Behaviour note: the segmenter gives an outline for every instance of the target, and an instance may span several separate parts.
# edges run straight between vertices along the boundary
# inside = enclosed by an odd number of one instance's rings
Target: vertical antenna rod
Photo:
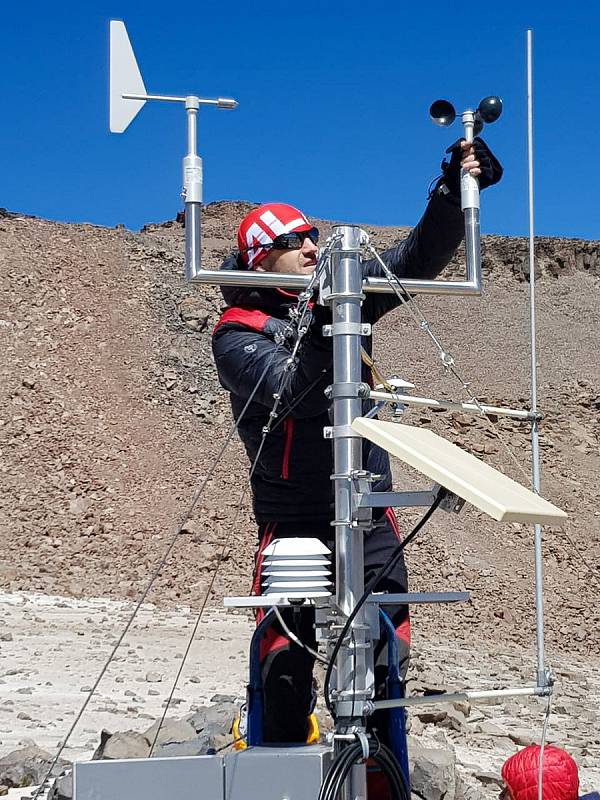
[[[528,192],[529,214],[529,291],[530,325],[531,379],[531,412],[537,412],[537,366],[536,333],[535,276],[533,193],[533,117],[532,50],[532,30],[527,30],[527,115],[528,137]],[[537,660],[537,686],[547,686],[548,678],[545,667],[544,640],[542,548],[541,533],[541,526],[535,523],[534,528],[536,638]],[[532,488],[535,493],[540,494],[540,462],[538,420],[534,418],[531,430],[532,456]]]

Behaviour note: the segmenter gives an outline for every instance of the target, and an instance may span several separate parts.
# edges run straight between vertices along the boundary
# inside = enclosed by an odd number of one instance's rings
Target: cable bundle
[[[359,740],[348,745],[335,757],[322,785],[319,795],[318,800],[335,800],[339,797],[345,782],[349,776],[353,766],[364,758],[363,748]],[[387,746],[369,735],[369,756],[381,769],[387,780],[389,791],[389,800],[410,800],[410,793],[393,753]]]

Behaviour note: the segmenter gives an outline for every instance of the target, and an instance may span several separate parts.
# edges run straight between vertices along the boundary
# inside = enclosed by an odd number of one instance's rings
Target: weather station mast
[[[433,345],[444,369],[458,376],[454,362],[414,303],[415,295],[476,296],[481,293],[479,182],[463,170],[461,177],[461,203],[465,223],[466,265],[464,278],[459,281],[399,279],[387,268],[364,230],[354,225],[335,225],[311,276],[234,270],[225,272],[203,269],[201,260],[202,162],[197,149],[197,114],[202,105],[235,110],[236,100],[150,94],[146,91],[123,21],[110,21],[110,131],[122,134],[147,101],[182,102],[187,116],[187,149],[183,161],[183,198],[185,205],[185,277],[195,284],[277,287],[297,291],[299,320],[311,298],[331,308],[333,322],[322,332],[333,339],[333,380],[327,391],[333,407],[333,421],[323,434],[332,441],[334,473],[335,586],[331,587],[330,552],[311,537],[288,541],[287,549],[274,545],[269,554],[270,573],[264,576],[265,593],[259,596],[225,598],[226,607],[263,608],[266,613],[249,644],[248,719],[245,749],[230,753],[182,758],[154,758],[117,762],[77,762],[74,769],[75,800],[112,800],[117,787],[128,786],[127,800],[200,797],[212,800],[367,800],[366,762],[372,758],[385,774],[391,800],[411,800],[404,709],[410,705],[525,696],[548,697],[553,681],[543,663],[540,526],[563,524],[566,514],[539,495],[539,463],[533,492],[429,430],[363,414],[363,400],[400,409],[407,406],[459,409],[469,414],[506,416],[530,425],[537,437],[538,410],[487,406],[473,396],[462,402],[420,397],[398,389],[412,387],[406,381],[373,389],[361,379],[361,341],[371,335],[371,326],[362,321],[361,306],[368,293],[395,294],[419,319],[419,326]],[[394,627],[383,607],[392,604],[449,603],[466,601],[466,592],[420,592],[391,594],[377,591],[377,581],[363,582],[363,540],[371,525],[373,508],[422,507],[428,510],[393,554],[396,559],[438,508],[455,515],[466,501],[496,521],[534,524],[538,666],[533,684],[492,690],[452,690],[436,696],[406,696],[399,674]],[[336,724],[332,735],[320,744],[301,746],[271,746],[262,741],[262,687],[258,651],[262,631],[286,608],[314,608],[319,644],[327,667],[324,688],[326,704]],[[374,477],[362,462],[362,443],[366,438],[423,475],[431,483],[422,491],[373,492]],[[460,115],[466,142],[501,115],[502,103],[491,95]],[[374,699],[374,646],[382,639],[388,646],[388,694],[384,699]],[[367,733],[366,719],[379,710],[389,711],[389,748]],[[429,110],[433,122],[444,127],[453,123],[457,113],[448,101],[436,101]],[[384,277],[364,278],[360,264],[365,256],[378,260]],[[277,564],[289,558],[309,565],[305,571],[277,573]],[[295,358],[303,332],[300,324],[291,356]],[[280,398],[274,396],[274,416]]]

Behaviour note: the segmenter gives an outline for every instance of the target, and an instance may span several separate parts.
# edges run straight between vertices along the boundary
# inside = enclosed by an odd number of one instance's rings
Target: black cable
[[[339,796],[344,785],[347,780],[354,765],[364,759],[363,747],[360,741],[355,741],[345,746],[336,756],[324,780],[320,790],[318,800],[336,800]],[[410,793],[406,781],[392,752],[389,748],[373,736],[368,736],[368,742],[369,748],[367,756],[380,767],[388,783],[390,800],[410,800]]]
[[[325,676],[324,685],[324,699],[329,712],[334,716],[329,690],[332,672],[338,655],[351,624],[362,607],[379,582],[394,568],[406,546],[410,543],[430,518],[449,492],[441,486],[433,503],[403,541],[395,549],[389,558],[367,584],[363,593],[347,620],[335,644]]]

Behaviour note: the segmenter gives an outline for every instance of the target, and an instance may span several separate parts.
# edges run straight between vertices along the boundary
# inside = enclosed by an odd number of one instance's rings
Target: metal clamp
[[[325,396],[329,399],[340,397],[350,398],[354,398],[358,397],[363,398],[368,398],[370,393],[370,388],[368,384],[363,382],[338,382],[325,388]]]
[[[354,438],[358,439],[363,438],[353,430],[352,426],[348,425],[339,425],[335,426],[325,426],[323,430],[324,436],[325,439],[348,438]]]
[[[349,334],[365,336],[371,336],[372,331],[372,327],[370,323],[347,322],[337,322],[332,324],[324,325],[322,331],[324,337],[329,337],[340,334]]]
[[[365,295],[362,291],[360,292],[351,292],[332,292],[327,295],[328,302],[332,300],[339,299],[345,299],[349,300],[354,299],[358,299],[362,301],[365,299]]]
[[[357,740],[361,745],[363,760],[365,761],[369,758],[370,750],[369,741],[365,731],[355,731],[355,736]]]

